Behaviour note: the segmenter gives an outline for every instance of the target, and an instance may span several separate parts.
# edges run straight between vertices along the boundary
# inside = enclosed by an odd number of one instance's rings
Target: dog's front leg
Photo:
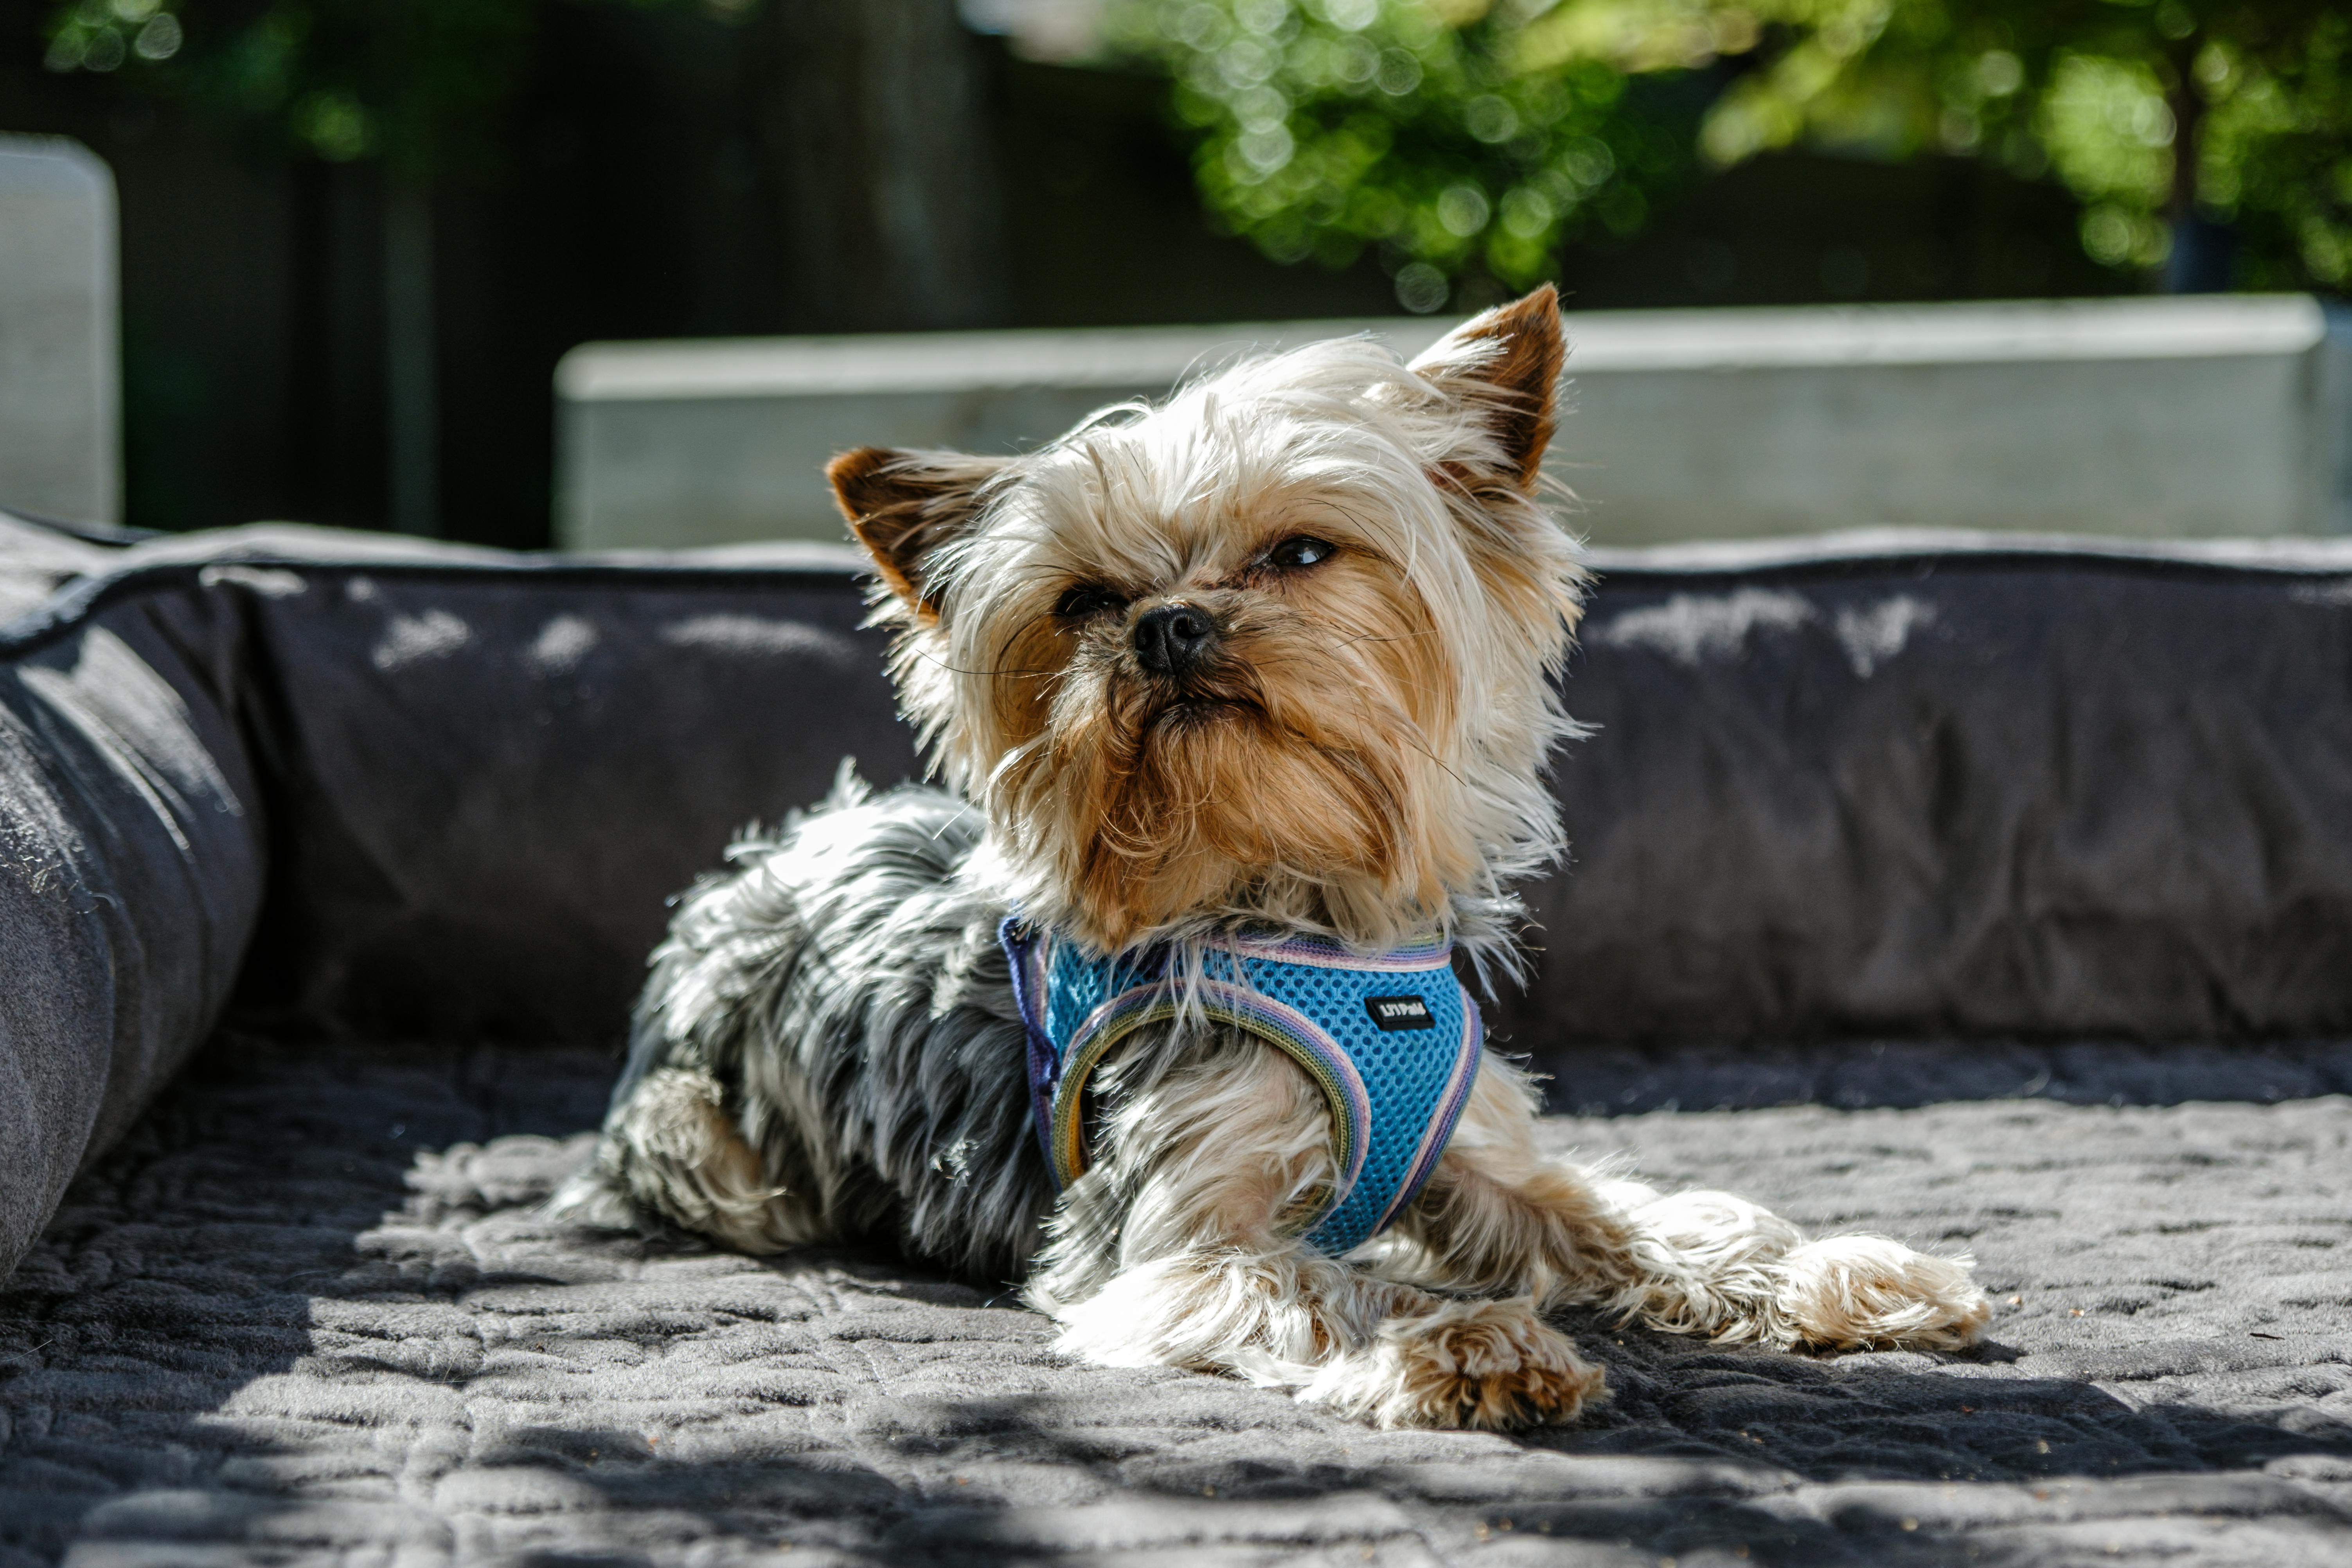
[[[1565,1419],[1601,1390],[1602,1374],[1542,1320],[1529,1299],[1470,1300],[1444,1298],[1324,1256],[1291,1236],[1301,1207],[1330,1179],[1328,1116],[1318,1091],[1286,1058],[1251,1042],[1226,1042],[1147,1083],[1131,1062],[1108,1084],[1115,1108],[1097,1141],[1101,1159],[1065,1193],[1027,1296],[1062,1323],[1061,1349],[1107,1365],[1162,1364],[1234,1373],[1384,1426],[1509,1426]]]
[[[1445,1157],[1396,1228],[1407,1245],[1394,1259],[1393,1276],[1461,1290],[1529,1292],[1541,1305],[1597,1305],[1670,1331],[1780,1346],[1953,1348],[1972,1342],[1990,1314],[1966,1261],[1922,1254],[1884,1237],[1853,1236],[1808,1241],[1795,1225],[1743,1198],[1703,1190],[1664,1196],[1639,1183],[1602,1179],[1538,1152],[1532,1133],[1538,1097],[1523,1073],[1490,1055]]]

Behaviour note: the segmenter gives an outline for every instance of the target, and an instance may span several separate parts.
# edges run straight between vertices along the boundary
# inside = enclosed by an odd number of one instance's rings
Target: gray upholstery
[[[541,560],[296,529],[108,543],[0,520],[0,1566],[361,1562],[590,1563],[1155,1562],[2005,1563],[2335,1563],[2352,1531],[2344,1160],[2352,1117],[2352,553],[2336,545],[2099,552],[1962,539],[1689,551],[1605,559],[1569,698],[1596,730],[1559,767],[1576,861],[1529,892],[1543,926],[1532,983],[1493,1018],[1554,1080],[1549,1144],[1635,1154],[1651,1178],[1743,1190],[1804,1221],[1974,1248],[2001,1305],[1983,1352],[1809,1361],[1567,1321],[1618,1392],[1579,1427],[1520,1437],[1370,1433],[1231,1381],[1063,1365],[999,1287],[950,1281],[876,1255],[811,1254],[771,1263],[547,1230],[532,1209],[599,1115],[627,1001],[672,892],[711,862],[730,829],[814,799],[846,752],[879,783],[913,768],[848,566],[819,551],[635,562]]]
[[[846,554],[803,546],[642,560],[539,558],[292,528],[100,545],[9,521],[0,540],[0,1267],[14,1262],[87,1153],[107,1145],[231,1005],[246,1026],[339,1036],[613,1041],[672,892],[710,864],[731,830],[815,799],[845,754],[879,784],[914,770]],[[1573,866],[1529,891],[1541,928],[1530,986],[1496,1001],[1496,1032],[1529,1049],[1586,1042],[2113,1037],[2211,1042],[2345,1033],[2352,1021],[2352,555],[2338,547],[2088,552],[2004,542],[1891,542],[1605,557],[1568,695],[1595,732],[1561,758],[1558,793],[1576,846]]]
[[[1235,1381],[1168,1369],[1103,1369],[1055,1357],[1051,1325],[994,1287],[953,1281],[880,1253],[810,1252],[767,1260],[552,1230],[533,1211],[598,1117],[612,1067],[602,1052],[524,1047],[342,1046],[305,1039],[212,1047],[84,1183],[0,1297],[0,1563],[104,1568],[462,1563],[538,1568],[966,1568],[974,1564],[1250,1568],[1271,1564],[1765,1568],[2338,1567],[2352,1539],[2352,1260],[2343,1194],[2352,1100],[2157,1105],[2130,1100],[2202,1089],[2129,1047],[2010,1048],[2000,1092],[2043,1084],[2035,1098],[1851,1111],[1822,1107],[1546,1120],[1547,1146],[1634,1157],[1655,1181],[1729,1185],[1813,1226],[1875,1226],[1936,1247],[1971,1247],[1997,1304],[1989,1347],[1970,1354],[1783,1355],[1617,1328],[1587,1311],[1557,1320],[1609,1373],[1615,1397],[1575,1426],[1517,1435],[1371,1431]],[[2301,1058],[2307,1082],[2352,1085],[2352,1047]],[[1713,1073],[1663,1062],[1685,1106],[1710,1103]],[[1864,1046],[1834,1089],[1868,1089]]]
[[[18,638],[0,664],[0,1268],[9,1267],[39,1231],[86,1154],[112,1142],[208,1031],[232,990],[263,900],[264,805],[240,732],[239,630],[235,604],[197,591],[138,595],[58,620]],[[0,557],[0,594],[19,603],[66,582],[77,554],[0,521],[0,547],[23,541],[20,558]]]
[[[1546,957],[1518,1019],[1523,1032],[1584,1039],[2119,1036],[2163,1041],[2352,1033],[2352,552],[2340,544],[2272,551],[2267,567],[2215,564],[2189,548],[2100,555],[2001,548],[1927,549],[1897,543],[1854,555],[1704,551],[1682,572],[1637,556],[1603,576],[1569,687],[1571,710],[1597,731],[1561,760],[1559,790],[1575,863],[1534,895]]]
[[[616,1037],[667,895],[709,863],[734,826],[814,799],[847,748],[892,778],[912,765],[849,574],[835,557],[809,571],[783,550],[748,572],[611,565],[566,571],[481,552],[287,528],[97,547],[10,520],[0,535],[0,1268],[13,1266],[87,1154],[110,1143],[239,995],[247,1022],[373,1034],[490,1032],[533,1039]]]

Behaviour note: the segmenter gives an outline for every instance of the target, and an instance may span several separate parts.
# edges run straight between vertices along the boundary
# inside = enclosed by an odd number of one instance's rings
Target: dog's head
[[[902,699],[950,780],[987,813],[990,844],[1028,915],[1110,950],[1242,920],[1321,930],[1364,948],[1440,929],[1559,850],[1559,826],[1541,775],[1549,750],[1570,729],[1553,689],[1579,605],[1574,543],[1535,499],[1564,353],[1557,302],[1549,288],[1465,324],[1410,366],[1365,339],[1320,343],[1224,371],[1156,405],[1099,415],[1045,450],[1013,459],[864,448],[837,458],[829,472],[843,507],[881,571]]]

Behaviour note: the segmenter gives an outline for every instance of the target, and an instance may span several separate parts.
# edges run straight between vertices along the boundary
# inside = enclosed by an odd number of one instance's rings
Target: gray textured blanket
[[[1816,1226],[1867,1226],[1975,1253],[2002,1310],[1980,1354],[1801,1357],[1727,1350],[1570,1319],[1590,1353],[1609,1363],[1615,1398],[1579,1426],[1520,1436],[1377,1433],[1239,1384],[1171,1371],[1107,1372],[1059,1361],[1043,1321],[996,1297],[869,1254],[759,1260],[551,1231],[532,1210],[597,1118],[612,1067],[590,1053],[216,1044],[72,1194],[0,1299],[0,1564],[474,1563],[1459,1563],[2328,1564],[2352,1561],[2352,1048],[2311,1047],[2230,1059],[2115,1048],[1865,1047],[1764,1058],[1709,1053],[1559,1060],[1563,1105],[1637,1112],[1553,1118],[1547,1135],[1590,1156],[1622,1150],[1655,1181],[1738,1189]],[[2161,1103],[2222,1087],[2276,1103]],[[1718,1110],[1799,1095],[1843,1105]],[[1956,1092],[2012,1098],[1913,1104]]]

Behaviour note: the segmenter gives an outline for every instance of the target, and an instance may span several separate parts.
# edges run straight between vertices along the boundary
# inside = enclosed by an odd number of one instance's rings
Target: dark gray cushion
[[[846,755],[879,783],[907,778],[915,765],[909,733],[898,721],[860,593],[845,569],[515,566],[271,566],[270,587],[250,591],[251,680],[263,724],[274,816],[272,894],[239,1002],[252,1016],[357,1035],[616,1041],[672,895],[717,861],[731,833],[820,798]]]
[[[614,1041],[669,895],[716,860],[730,831],[814,800],[846,754],[879,784],[914,770],[846,553],[794,546],[643,561],[532,558],[310,530],[254,530],[104,547],[0,527],[0,1268],[12,1263],[86,1152],[104,1145],[234,1001],[244,1023],[348,1035]],[[2345,1033],[2352,1016],[2352,553],[2337,546],[2073,551],[2006,542],[1895,542],[1609,555],[1568,688],[1571,710],[1598,726],[1558,770],[1575,863],[1529,892],[1542,928],[1531,986],[1497,1005],[1497,1032],[1528,1049],[1591,1042],[2110,1034],[2162,1041]]]
[[[1533,891],[1544,956],[1528,996],[1508,1010],[1522,1037],[1559,1039],[1790,1039],[1843,1036],[2230,1038],[2352,1033],[2352,551],[2328,544],[2063,552],[1993,542],[1932,550],[1897,541],[1851,554],[1806,545],[1654,552],[1611,559],[1567,690],[1572,711],[1597,730],[1560,761],[1559,795],[1574,847],[1572,868]]]
[[[236,1001],[242,1024],[347,1034],[615,1040],[670,893],[713,863],[731,831],[820,796],[846,752],[886,782],[913,766],[845,554],[753,551],[752,565],[570,564],[309,530],[252,530],[95,550],[11,521],[0,533],[0,589],[18,613],[0,632],[0,1273],[14,1265],[84,1159],[106,1147]]]
[[[191,586],[84,605],[70,615],[19,620],[0,660],[0,1272],[37,1237],[85,1155],[112,1141],[208,1031],[233,986],[263,900],[263,804],[240,734],[240,632],[234,606]],[[0,577],[19,591],[50,573],[55,552],[43,542],[0,566]]]
[[[611,1073],[592,1051],[236,1041],[207,1049],[83,1184],[0,1298],[0,1564],[174,1568],[456,1561],[511,1567],[1232,1568],[1234,1564],[1706,1565],[1710,1568],[2337,1568],[2347,1558],[2346,1476],[2352,1471],[2352,1250],[2341,1243],[2352,1100],[2111,1109],[2105,1100],[2198,1086],[2150,1079],[2125,1046],[2036,1051],[2052,1099],[1844,1114],[1806,1105],[1708,1117],[1682,1073],[1683,1113],[1543,1122],[1545,1149],[1633,1158],[1648,1181],[1738,1190],[1811,1227],[1882,1229],[1940,1249],[1969,1247],[1997,1304],[1989,1347],[1969,1354],[1791,1355],[1655,1333],[1573,1309],[1553,1318],[1607,1373],[1614,1395],[1570,1426],[1516,1435],[1375,1432],[1240,1382],[1161,1368],[1105,1369],[1053,1354],[1054,1325],[997,1286],[962,1284],[872,1250],[751,1258],[553,1228],[532,1211],[582,1152]]]

